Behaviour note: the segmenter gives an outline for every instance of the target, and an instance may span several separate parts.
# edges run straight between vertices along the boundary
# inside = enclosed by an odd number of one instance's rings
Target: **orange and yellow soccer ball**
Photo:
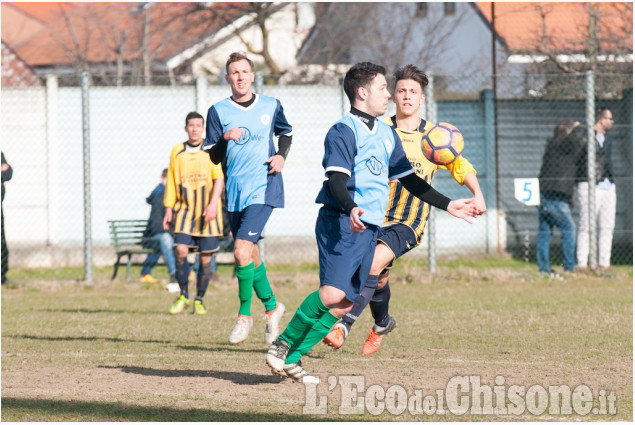
[[[426,158],[430,161],[438,165],[448,165],[455,161],[458,156],[460,156],[464,148],[464,138],[456,126],[444,122],[440,122],[433,127],[426,133],[422,136],[422,150]]]

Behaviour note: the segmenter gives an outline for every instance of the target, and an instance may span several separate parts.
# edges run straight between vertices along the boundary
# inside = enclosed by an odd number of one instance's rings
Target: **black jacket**
[[[595,149],[596,161],[595,172],[596,184],[608,177],[611,183],[614,183],[614,172],[611,158],[612,144],[611,138],[608,132],[604,133],[605,138],[602,148],[599,144],[596,139],[595,142],[596,151]],[[588,182],[587,157],[587,146],[585,142],[581,155],[577,175],[577,182]]]
[[[5,195],[5,184],[4,186],[5,181],[7,181],[11,180],[13,172],[12,168],[6,161],[3,153],[1,153],[1,164],[6,164],[9,166],[8,170],[4,171],[1,172],[1,199],[3,202]]]
[[[572,198],[576,179],[577,172],[580,167],[579,163],[585,141],[585,129],[579,125],[567,136],[563,138],[553,138],[548,140],[543,156],[541,169],[539,176],[541,194],[566,201],[568,201]]]
[[[165,189],[165,185],[159,184],[146,199],[146,202],[151,205],[151,210],[147,225],[143,235],[143,245],[146,246],[149,242],[151,237],[159,233],[164,233],[163,224],[163,220],[165,213],[165,207],[163,203]],[[173,234],[173,229],[171,228],[169,233]]]

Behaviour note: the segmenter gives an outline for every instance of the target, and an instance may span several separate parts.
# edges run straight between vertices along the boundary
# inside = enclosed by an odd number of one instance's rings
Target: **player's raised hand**
[[[284,157],[280,155],[275,155],[271,157],[266,161],[269,165],[270,170],[268,174],[270,174],[279,173],[282,169],[284,167],[285,161]]]
[[[474,203],[477,209],[477,212],[479,216],[484,214],[487,210],[486,204],[483,196],[482,193],[478,193],[474,198]]]
[[[228,141],[231,140],[238,142],[241,138],[243,134],[243,130],[237,127],[235,127],[223,133],[223,138]]]
[[[467,199],[460,199],[454,200],[450,202],[447,208],[447,212],[454,216],[458,218],[461,218],[470,223],[474,222],[468,218],[471,217],[476,217],[479,215],[478,210],[474,198]]]
[[[364,214],[364,210],[359,207],[354,207],[351,211],[349,217],[349,225],[352,232],[356,233],[364,231],[366,227],[359,217],[360,217]]]

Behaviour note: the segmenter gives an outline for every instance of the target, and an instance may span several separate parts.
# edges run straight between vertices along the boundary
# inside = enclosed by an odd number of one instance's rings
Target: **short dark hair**
[[[232,53],[231,53],[226,63],[226,72],[229,72],[229,67],[231,63],[237,62],[242,60],[246,60],[249,64],[251,69],[253,70],[253,68],[254,64],[252,60],[247,57],[245,53],[241,52],[234,52]]]
[[[604,115],[606,111],[610,111],[610,108],[609,108],[605,106],[599,106],[601,107],[597,107],[595,113],[595,122],[598,122]]]
[[[395,86],[399,81],[404,80],[410,79],[418,82],[421,86],[422,92],[429,83],[427,75],[421,70],[414,65],[409,64],[396,70],[394,74],[395,82]]]
[[[190,119],[202,119],[204,124],[204,119],[202,115],[197,112],[191,112],[187,114],[185,121],[185,125],[187,126]]]
[[[351,104],[354,102],[357,90],[361,87],[367,87],[375,76],[379,74],[385,75],[386,71],[383,66],[374,64],[369,62],[361,62],[363,63],[358,63],[352,66],[347,72],[344,79],[343,86],[345,92]]]
[[[166,168],[162,170],[161,178],[162,176],[162,178],[166,178],[167,176],[168,169]]]
[[[561,120],[554,129],[554,139],[560,139],[568,136],[572,131],[575,127],[576,122],[572,120]]]

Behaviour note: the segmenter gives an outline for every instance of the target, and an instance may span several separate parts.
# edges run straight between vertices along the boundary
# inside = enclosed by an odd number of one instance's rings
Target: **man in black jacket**
[[[586,271],[589,258],[589,231],[591,219],[597,219],[598,229],[598,264],[602,270],[609,270],[616,209],[616,191],[613,167],[611,158],[612,142],[608,132],[612,127],[614,122],[611,110],[606,107],[599,107],[596,111],[595,136],[596,146],[596,154],[595,174],[596,181],[595,194],[595,213],[591,218],[588,209],[589,195],[586,148],[583,152],[578,170],[578,182],[576,190],[580,213],[577,242],[577,263],[581,271]]]
[[[575,264],[575,226],[572,216],[571,210],[578,163],[584,141],[584,131],[577,121],[563,120],[558,123],[554,130],[554,136],[548,140],[543,157],[539,176],[540,184],[539,229],[536,252],[539,269],[540,273],[552,273],[549,251],[553,228],[558,228],[562,234],[562,244],[563,266],[565,272],[573,271]]]
[[[164,169],[161,175],[161,181],[148,197],[146,198],[146,202],[151,205],[151,211],[147,226],[143,236],[143,241],[142,243],[145,248],[157,250],[155,252],[148,254],[141,271],[141,281],[148,283],[155,283],[158,281],[151,274],[151,270],[158,262],[160,255],[163,255],[170,277],[170,282],[176,282],[175,274],[176,270],[175,262],[173,228],[166,232],[163,228],[163,220],[165,213],[165,207],[163,203],[167,173],[167,169]]]
[[[7,280],[6,275],[8,271],[8,267],[9,253],[5,238],[4,213],[2,208],[1,217],[1,266],[1,283],[4,284]],[[5,194],[5,181],[11,180],[13,171],[11,166],[6,161],[3,153],[1,153],[1,200],[3,205]]]

